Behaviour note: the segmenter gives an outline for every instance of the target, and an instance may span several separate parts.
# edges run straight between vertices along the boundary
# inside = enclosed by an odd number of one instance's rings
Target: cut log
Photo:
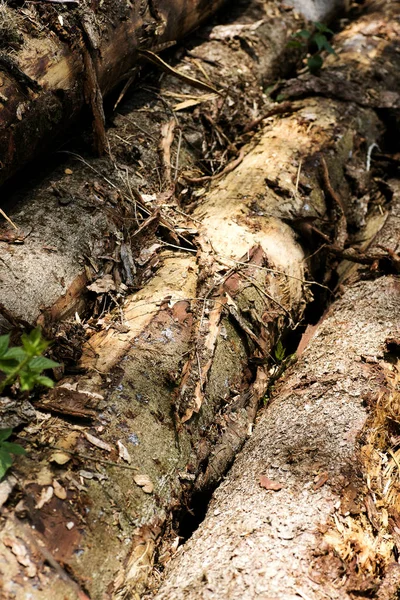
[[[330,143],[329,158],[337,167],[336,185],[345,195],[344,166],[359,135],[376,136],[380,126],[373,112],[347,109],[347,121],[340,121],[343,105],[322,100],[296,104],[293,114],[283,119],[275,118],[243,159],[242,163],[202,199],[201,245],[198,254],[172,251],[160,253],[157,275],[138,293],[127,299],[122,309],[104,318],[102,330],[93,330],[80,362],[88,374],[64,379],[40,405],[41,409],[64,415],[27,428],[29,456],[20,460],[15,470],[21,482],[29,475],[30,483],[25,482],[21,509],[54,560],[68,566],[68,571],[93,598],[100,598],[108,587],[119,597],[143,590],[151,566],[154,545],[167,513],[194,481],[200,491],[214,487],[245,439],[259,400],[266,390],[270,360],[285,324],[298,323],[310,296],[307,283],[305,255],[291,227],[281,219],[304,204],[298,189],[307,186],[322,217],[326,211],[322,182],[315,170],[315,157]],[[21,532],[20,524],[8,520],[3,531],[6,540],[20,538],[31,549],[31,543]],[[14,578],[9,583],[17,598],[33,585]],[[78,417],[92,420],[92,425],[74,429],[64,418]],[[3,564],[16,565],[11,546],[3,547]],[[51,590],[56,572],[39,571]],[[68,503],[56,496],[54,485],[67,489]],[[299,175],[300,158],[294,136],[301,138],[303,166]],[[274,183],[278,164],[280,176],[276,185],[282,190],[280,196]],[[102,542],[106,518],[108,544]],[[306,120],[311,110],[313,127]],[[354,160],[365,160],[363,153]],[[55,509],[59,518],[52,519]]]
[[[357,276],[346,261],[337,272],[348,279],[347,287],[318,324],[307,332],[300,348],[302,355],[279,386],[269,407],[263,411],[251,439],[237,459],[231,472],[215,493],[203,523],[172,561],[156,599],[177,598],[267,598],[291,600],[299,597],[316,600],[328,597],[339,600],[360,597],[394,598],[399,588],[398,554],[399,550],[397,477],[398,465],[398,383],[399,379],[398,320],[400,297],[398,281],[399,258],[396,252],[399,236],[400,187],[398,179],[385,183],[392,208],[390,215],[367,256],[357,250],[342,254],[370,266]],[[396,7],[389,3],[352,24],[338,36],[337,56],[320,76],[327,86],[308,74],[290,82],[284,90],[297,90],[296,97],[310,94],[351,99],[352,95],[346,89],[361,71],[360,83],[354,95],[363,104],[379,108],[379,114],[392,123],[397,103],[397,88],[391,81],[374,96],[370,78],[395,52]],[[362,170],[347,166],[348,175],[357,185],[359,202],[369,190],[369,186],[363,189],[362,178],[370,169],[374,145],[367,141],[367,162]],[[311,115],[324,99],[307,100]],[[397,59],[390,70],[398,79],[400,66]],[[368,57],[356,49],[373,44]],[[365,212],[351,215],[360,223],[365,219]],[[381,38],[371,37],[378,27]],[[379,161],[389,160],[389,156],[379,155]],[[386,263],[382,262],[382,251],[387,253]],[[336,99],[325,106],[336,106]],[[343,76],[344,88],[338,85]]]
[[[205,520],[172,561],[157,599],[266,598],[293,600],[299,597],[315,600],[328,597],[339,600],[369,596],[372,590],[377,598],[394,598],[387,590],[398,590],[399,581],[396,557],[399,550],[397,484],[393,477],[398,471],[398,449],[391,436],[398,430],[398,390],[399,372],[398,349],[400,291],[397,275],[382,275],[375,278],[351,284],[318,324],[303,354],[279,387],[271,404],[262,412],[253,435],[236,461],[229,475],[214,494]],[[400,181],[391,182],[394,193],[393,211],[377,240],[378,245],[390,246],[400,237]]]
[[[199,145],[203,138],[215,145],[215,128],[224,126],[233,142],[242,132],[244,126],[268,106],[262,96],[262,86],[269,84],[293,67],[297,59],[286,47],[288,37],[300,24],[292,14],[279,8],[275,3],[251,5],[245,9],[239,1],[236,7],[240,29],[222,24],[209,28],[194,39],[179,69],[193,77],[199,77],[199,64],[215,88],[221,77],[230,91],[225,102],[211,93],[211,99],[205,99],[204,94],[170,76],[163,77],[156,96],[152,90],[139,92],[131,102],[132,112],[122,109],[114,116],[114,126],[107,131],[113,159],[95,159],[90,156],[71,157],[48,177],[36,184],[32,181],[16,194],[10,194],[3,208],[18,228],[17,233],[5,220],[0,230],[0,248],[2,255],[0,266],[1,304],[16,317],[34,324],[39,319],[42,324],[66,318],[77,311],[82,314],[87,299],[86,286],[106,268],[104,256],[120,257],[115,254],[121,223],[126,228],[124,236],[127,241],[138,226],[137,200],[141,194],[132,195],[137,190],[146,195],[139,213],[139,223],[156,210],[170,223],[171,234],[162,236],[165,242],[188,245],[173,230],[181,227],[191,230],[197,225],[163,202],[163,193],[170,188],[163,182],[160,194],[158,143],[160,139],[160,121],[169,122],[171,113],[176,115],[182,133],[180,142],[178,128],[172,148],[172,164],[194,176],[198,174]],[[182,96],[195,102],[194,108],[173,113],[173,109],[182,101]],[[217,146],[217,157],[224,157],[225,147]],[[235,42],[236,37],[243,41],[243,47]],[[206,113],[210,121],[203,120],[202,113]],[[135,286],[142,285],[142,280],[136,279]],[[190,195],[182,195],[183,204]],[[253,54],[244,51],[249,45]],[[92,264],[86,259],[89,252]],[[235,152],[234,145],[229,152]]]
[[[17,460],[7,489],[15,486],[5,508],[0,533],[0,565],[3,588],[17,599],[29,594],[40,599],[81,596],[124,598],[144,593],[159,535],[171,512],[196,489],[200,492],[215,488],[248,434],[258,404],[267,387],[270,368],[277,362],[276,344],[288,328],[298,324],[310,299],[310,280],[323,262],[318,251],[322,241],[330,242],[343,219],[333,198],[338,194],[345,209],[351,205],[352,191],[347,181],[345,167],[364,172],[369,146],[378,140],[384,128],[373,110],[323,98],[295,101],[285,116],[270,115],[264,130],[246,146],[233,171],[211,181],[209,192],[200,190],[201,202],[190,214],[184,233],[197,239],[178,246],[183,238],[155,241],[154,223],[158,227],[161,198],[149,200],[150,218],[117,239],[121,247],[118,257],[106,255],[107,267],[91,285],[91,293],[117,295],[113,264],[123,258],[127,278],[132,254],[149,266],[139,291],[126,296],[113,312],[104,312],[99,320],[85,323],[86,339],[79,365],[86,372],[65,377],[37,406],[43,412],[20,433],[20,442],[27,446],[28,455]],[[139,249],[135,245],[135,231],[152,230]],[[117,214],[118,233],[135,212]],[[169,234],[182,235],[182,226]]]
[[[3,4],[1,10],[2,30],[0,65],[1,72],[0,123],[0,184],[39,153],[59,134],[66,131],[76,119],[84,105],[88,104],[92,113],[100,151],[105,151],[100,138],[104,131],[104,117],[101,98],[116,86],[138,62],[138,50],[156,48],[162,44],[180,39],[207,18],[223,4],[223,0],[205,3],[200,0],[154,0],[125,6],[102,2],[98,7],[52,4],[31,5],[22,9]]]

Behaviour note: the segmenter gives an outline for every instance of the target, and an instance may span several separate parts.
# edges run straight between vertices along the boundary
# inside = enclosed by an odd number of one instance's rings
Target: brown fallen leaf
[[[274,481],[270,479],[264,475],[260,475],[260,486],[267,490],[278,491],[282,489],[284,487],[278,482]]]
[[[62,487],[60,483],[55,479],[54,478],[53,483],[54,495],[58,498],[64,501],[67,497],[67,493],[64,487]]]
[[[98,294],[106,293],[110,291],[116,291],[114,280],[112,275],[108,274],[98,279],[92,284],[87,286],[87,289],[94,292]]]
[[[108,452],[110,452],[113,450],[112,446],[103,440],[100,439],[85,431],[84,430],[83,434],[89,442],[95,446]]]
[[[56,452],[52,454],[50,458],[50,462],[54,462],[60,465],[66,464],[70,459],[71,461],[71,455],[67,454],[63,452]]]

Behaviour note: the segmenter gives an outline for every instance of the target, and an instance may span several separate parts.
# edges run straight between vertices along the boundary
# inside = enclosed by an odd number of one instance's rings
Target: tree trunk
[[[59,134],[66,131],[77,118],[85,104],[89,105],[93,116],[97,150],[101,153],[105,152],[104,123],[102,97],[111,91],[138,63],[138,50],[156,48],[162,44],[180,39],[207,18],[223,4],[223,0],[204,2],[200,0],[153,0],[121,6],[108,2],[97,5],[70,8],[56,4],[33,4],[22,9],[3,5],[1,9],[2,28],[0,32],[0,45],[3,51],[0,57],[0,67],[2,72],[0,118],[0,184],[40,153]]]
[[[157,599],[176,598],[249,598],[262,597],[288,600],[299,596],[312,599],[366,597],[390,576],[391,564],[398,566],[395,556],[399,549],[398,535],[395,530],[398,517],[397,483],[393,480],[397,459],[391,448],[390,436],[397,432],[398,406],[398,369],[389,358],[390,340],[397,339],[395,323],[400,310],[399,277],[383,274],[377,279],[352,284],[319,323],[301,358],[279,387],[270,406],[263,411],[254,434],[237,460],[229,475],[215,493],[205,520],[172,562]],[[400,187],[396,180],[393,213],[379,238],[384,244],[399,237]]]
[[[265,395],[271,369],[277,370],[278,341],[300,322],[311,299],[310,282],[324,267],[326,258],[320,247],[346,238],[352,213],[357,174],[364,174],[370,146],[378,140],[384,127],[373,110],[338,100],[310,98],[283,105],[267,113],[266,127],[235,156],[226,170],[202,180],[195,171],[195,160],[189,156],[180,182],[210,183],[211,188],[193,191],[194,208],[183,204],[188,190],[182,184],[181,205],[175,204],[165,180],[163,189],[146,200],[132,192],[130,207],[114,196],[99,217],[88,204],[69,225],[70,240],[89,223],[87,239],[95,246],[95,220],[113,213],[116,241],[89,257],[96,276],[88,290],[98,296],[94,318],[86,318],[80,333],[85,342],[77,373],[68,375],[38,404],[40,422],[29,424],[20,434],[28,449],[27,457],[19,458],[6,485],[14,489],[3,512],[0,549],[3,588],[18,599],[32,593],[34,598],[103,597],[123,598],[143,593],[154,558],[155,546],[172,512],[196,490],[200,495],[215,488],[249,433],[259,400]],[[273,3],[265,8],[276,16],[276,26],[268,25],[280,39],[263,65],[274,64],[286,54],[285,22]],[[213,140],[228,137],[214,116],[227,117],[214,97],[206,116],[211,117]],[[81,189],[97,195],[105,203],[106,191],[96,179],[110,172],[97,170],[96,178],[85,187],[87,173],[79,182]],[[363,181],[381,209],[374,223],[381,223],[385,207],[375,183],[367,172]],[[68,234],[63,230],[56,253],[72,266]],[[130,281],[133,256],[141,276],[128,285],[138,291],[128,294],[120,280]],[[172,228],[166,220],[176,210],[191,213]],[[73,265],[68,277],[93,277],[91,270]],[[219,71],[225,47],[210,40]],[[249,109],[260,96],[250,91],[237,110]],[[165,149],[172,127],[168,120],[159,147]],[[43,321],[51,321],[61,312],[55,303]],[[259,84],[262,65],[249,70]],[[171,160],[164,162],[164,178],[171,172]],[[191,134],[200,122],[188,119]],[[135,212],[147,206],[149,218]],[[32,301],[32,314],[35,320],[39,307]],[[61,324],[65,332],[79,323]],[[118,306],[111,313],[106,310],[111,301]],[[6,306],[5,317],[12,319],[12,309]],[[64,184],[76,174],[63,174]],[[107,162],[86,164],[99,167]]]
[[[300,597],[315,600],[326,598],[341,600],[357,597],[372,597],[387,600],[397,597],[400,580],[397,558],[399,553],[397,473],[399,350],[398,318],[400,303],[398,279],[400,260],[396,250],[399,237],[400,185],[398,178],[385,182],[391,203],[391,214],[367,254],[351,249],[343,254],[366,266],[358,273],[346,260],[336,271],[348,285],[318,324],[307,329],[299,348],[299,359],[276,389],[270,404],[262,413],[252,437],[236,460],[234,466],[214,495],[203,523],[172,561],[156,598],[250,598],[261,597],[290,600]],[[360,99],[360,104],[378,106],[380,115],[393,124],[397,102],[396,87],[391,79],[373,95],[371,77],[386,64],[394,78],[399,76],[399,60],[393,61],[397,8],[389,3],[376,12],[368,14],[339,34],[335,48],[339,56],[320,74],[327,87],[314,77],[305,74],[285,85],[286,92],[300,96],[309,93]],[[350,163],[346,170],[352,179],[364,177],[371,164],[369,158],[365,168],[353,170]],[[308,100],[309,109],[314,117],[316,104],[325,106],[325,99]],[[359,83],[353,97],[348,90],[359,76]],[[380,40],[369,37],[379,28]],[[364,50],[368,44],[373,44],[367,59]],[[383,172],[390,175],[390,165],[386,161]],[[368,157],[374,150],[368,142]],[[390,157],[384,154],[379,159],[388,161]]]
[[[201,148],[202,139],[208,155],[212,151],[216,159],[229,162],[237,156],[236,146],[250,139],[252,132],[243,135],[243,127],[272,106],[262,95],[262,88],[294,67],[298,58],[286,48],[288,37],[300,25],[293,15],[273,4],[244,6],[239,2],[230,10],[229,19],[236,17],[240,30],[228,24],[217,26],[193,38],[178,69],[197,79],[202,68],[214,88],[223,79],[229,92],[225,101],[214,94],[205,95],[170,75],[150,82],[150,89],[139,89],[129,101],[131,112],[123,108],[114,114],[113,127],[107,130],[112,157],[97,159],[81,150],[37,184],[29,178],[28,185],[15,194],[9,195],[3,208],[17,227],[17,232],[5,221],[0,230],[0,247],[3,255],[0,262],[1,304],[15,317],[32,323],[39,322],[46,325],[84,311],[88,296],[86,286],[116,263],[104,261],[105,254],[119,260],[117,237],[122,227],[126,244],[137,227],[158,210],[161,218],[135,237],[134,260],[148,239],[156,233],[165,242],[194,248],[178,230],[186,227],[189,236],[196,223],[185,219],[169,201],[178,191],[191,186],[180,175],[184,170],[187,175],[199,176],[199,163],[203,168]],[[171,120],[172,114],[178,123],[171,148],[173,165],[178,165],[177,176],[168,181],[156,175],[163,167],[164,159],[158,150],[164,139],[160,129]],[[194,108],[174,112],[174,107],[182,103],[182,96],[194,102]],[[138,274],[134,279],[134,288],[143,284],[141,273],[149,267],[136,264]],[[183,205],[192,198],[189,190],[181,199]],[[219,137],[221,128],[225,129],[225,138]],[[85,259],[89,251],[92,263]],[[245,51],[251,45],[252,53]]]
[[[127,299],[121,311],[105,316],[101,331],[92,330],[80,363],[88,375],[65,378],[40,405],[41,409],[67,417],[92,419],[92,426],[70,427],[64,419],[55,417],[27,428],[29,456],[17,462],[20,482],[29,475],[19,510],[32,522],[54,561],[68,566],[68,571],[91,596],[99,599],[107,588],[121,598],[132,589],[142,590],[151,564],[155,541],[168,512],[195,481],[199,491],[214,487],[246,437],[258,403],[266,389],[271,356],[286,323],[297,324],[310,297],[305,279],[305,257],[293,231],[280,217],[301,203],[296,193],[296,179],[299,168],[297,144],[283,143],[296,134],[309,154],[303,153],[302,185],[311,185],[322,217],[326,211],[322,188],[312,159],[329,141],[332,161],[339,175],[336,184],[344,189],[343,167],[357,139],[352,123],[357,124],[359,134],[370,135],[379,125],[372,112],[366,111],[361,119],[359,110],[344,123],[338,122],[343,106],[325,101],[296,105],[292,116],[275,120],[245,156],[241,164],[205,196],[202,203],[201,243],[197,255],[169,250],[159,254],[157,274],[138,293]],[[20,572],[8,540],[23,539],[33,554],[34,549],[18,523],[9,519],[2,530],[10,549],[2,555],[10,573]],[[287,202],[282,204],[276,192],[264,185],[270,178],[267,159],[272,156],[281,176],[278,184]],[[47,588],[54,598],[56,572],[40,571]],[[16,584],[14,574],[11,581],[20,594],[32,589],[29,581]],[[51,493],[58,485],[67,491],[68,502]],[[253,201],[239,201],[250,182]],[[313,129],[302,125],[312,109]],[[53,495],[42,507],[40,495]],[[67,456],[73,458],[62,467],[56,465]],[[102,542],[106,518],[108,544]],[[332,144],[334,131],[339,142]],[[56,594],[65,594],[62,586]],[[360,121],[367,129],[360,131]],[[365,160],[363,153],[356,160]]]
[[[399,276],[381,273],[372,280],[361,280],[351,284],[307,336],[308,346],[279,386],[268,408],[263,410],[253,435],[238,458],[228,476],[215,493],[203,523],[172,561],[157,599],[266,598],[293,600],[298,597],[314,599],[330,598],[343,600],[356,597],[394,598],[400,582],[397,555],[399,551],[397,482],[398,450],[393,449],[393,436],[398,434],[398,316],[400,309]],[[376,242],[388,247],[399,238],[400,181],[391,182],[394,193],[393,211]]]

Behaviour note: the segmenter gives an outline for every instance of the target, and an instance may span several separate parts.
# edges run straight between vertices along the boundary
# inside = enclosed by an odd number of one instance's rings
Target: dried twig
[[[18,230],[18,228],[16,224],[10,219],[4,211],[0,208],[0,213],[12,226],[15,230]]]
[[[247,124],[244,128],[244,133],[248,133],[254,129],[260,124],[261,124],[263,120],[271,116],[288,113],[289,112],[293,112],[295,109],[291,101],[286,101],[281,103],[274,106],[268,110],[261,116]]]
[[[175,69],[169,65],[156,54],[148,50],[137,49],[139,55],[156,65],[169,74],[172,75],[194,87],[221,95],[221,92],[209,84],[196,79],[181,72]]]
[[[223,177],[234,170],[238,165],[240,165],[243,160],[245,155],[245,150],[243,146],[239,152],[238,157],[226,165],[226,166],[221,172],[211,176],[205,176],[196,178],[192,178],[185,175],[182,177],[189,183],[196,184],[219,179]]]

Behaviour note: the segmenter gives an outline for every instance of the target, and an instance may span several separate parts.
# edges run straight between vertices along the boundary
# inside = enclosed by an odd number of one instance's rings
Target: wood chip
[[[119,457],[126,461],[126,462],[130,464],[132,460],[130,455],[127,449],[119,439],[117,442]]]
[[[61,486],[59,482],[57,480],[53,480],[53,484],[54,494],[58,499],[65,500],[67,497],[67,492],[65,488]]]
[[[153,492],[154,488],[154,486],[150,479],[148,475],[142,474],[135,474],[133,478],[135,483],[142,488],[144,492],[149,494]]]
[[[314,492],[315,491],[322,487],[327,481],[329,476],[327,472],[323,472],[318,478],[313,487]]]
[[[37,509],[41,509],[44,505],[50,501],[53,496],[54,491],[53,487],[49,486],[50,487],[44,488],[42,490],[41,495],[35,507]]]

